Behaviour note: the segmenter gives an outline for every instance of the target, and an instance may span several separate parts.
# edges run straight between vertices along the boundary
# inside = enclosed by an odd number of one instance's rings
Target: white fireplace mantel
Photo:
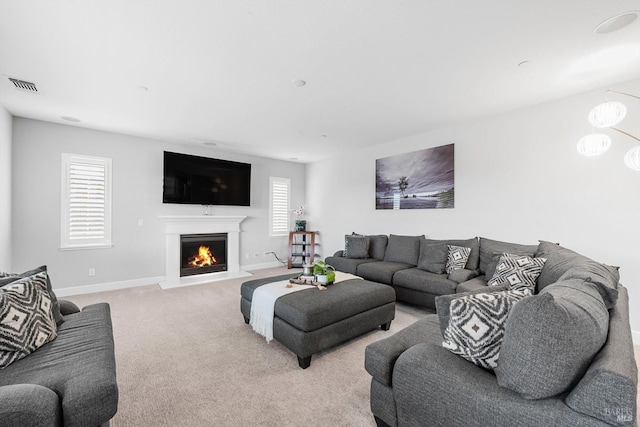
[[[233,278],[250,276],[250,274],[240,271],[240,251],[239,242],[240,224],[247,216],[212,216],[198,215],[184,216],[173,215],[169,216],[158,216],[165,224],[165,260],[166,272],[165,281],[160,283],[161,288],[169,288],[203,283]],[[203,234],[205,233],[227,233],[227,271],[184,277],[180,277],[180,236],[188,234]]]

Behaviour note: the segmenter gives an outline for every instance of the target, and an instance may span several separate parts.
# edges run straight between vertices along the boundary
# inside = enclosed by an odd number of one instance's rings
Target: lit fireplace
[[[184,235],[180,235],[181,249],[180,277],[186,276],[216,272],[227,271],[227,233],[217,233],[215,234],[206,234]]]

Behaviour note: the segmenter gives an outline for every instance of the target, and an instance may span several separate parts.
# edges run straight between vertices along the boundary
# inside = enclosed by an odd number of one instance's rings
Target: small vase
[[[306,231],[306,220],[296,220],[295,223],[295,231],[301,232],[302,231]]]

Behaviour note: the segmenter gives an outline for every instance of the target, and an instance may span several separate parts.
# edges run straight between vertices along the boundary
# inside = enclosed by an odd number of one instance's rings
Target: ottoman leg
[[[307,356],[309,357],[302,358],[298,356],[298,360],[299,366],[303,369],[305,369],[309,367],[311,362],[311,357],[313,356]]]
[[[386,323],[381,325],[381,329],[385,331],[388,331],[390,329],[391,321],[390,321]]]
[[[244,320],[245,324],[249,324],[250,323],[250,319],[248,317],[244,317]]]

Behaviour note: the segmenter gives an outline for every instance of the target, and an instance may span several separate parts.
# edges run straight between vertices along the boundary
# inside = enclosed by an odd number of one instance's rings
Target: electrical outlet
[[[145,224],[144,223],[143,219],[138,219],[138,226],[141,227]]]
[[[88,273],[89,276],[95,276],[95,269],[93,268],[89,268]]]
[[[247,251],[247,253],[245,253],[245,257],[246,259],[250,259],[250,255]]]

